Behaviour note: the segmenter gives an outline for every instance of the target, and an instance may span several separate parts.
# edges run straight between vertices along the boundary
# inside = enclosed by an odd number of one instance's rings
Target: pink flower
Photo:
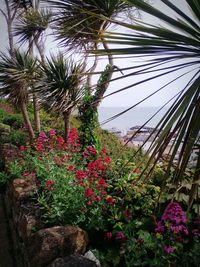
[[[115,236],[115,239],[119,241],[124,241],[126,238],[123,232],[117,232]]]
[[[51,136],[55,136],[56,134],[56,130],[52,129],[50,129],[48,133],[50,137]]]
[[[39,141],[48,142],[49,140],[49,139],[45,133],[45,131],[44,133],[43,131],[39,133],[38,141],[39,139]]]
[[[164,246],[164,252],[168,254],[174,253],[176,250],[176,248],[171,246]]]
[[[86,203],[88,204],[86,205],[91,206],[92,204],[92,202],[90,201]]]

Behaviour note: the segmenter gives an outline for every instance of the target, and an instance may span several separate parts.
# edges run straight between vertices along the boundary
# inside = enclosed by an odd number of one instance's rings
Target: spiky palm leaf
[[[33,7],[33,3],[32,0],[10,0],[10,3],[13,8],[18,8],[27,10],[28,8]]]
[[[109,24],[109,22],[102,21],[102,19],[96,18],[91,14],[94,13],[111,18],[112,18],[121,12],[125,12],[130,6],[123,1],[119,0],[100,0],[96,1],[92,0],[88,0],[84,1],[80,0],[54,0],[50,1],[45,1],[50,3],[53,8],[55,8],[55,20],[54,18],[57,39],[65,46],[69,49],[80,49],[88,47],[94,45],[94,39],[96,39],[96,35],[101,31],[106,29]]]
[[[32,85],[36,82],[39,75],[37,65],[37,60],[24,53],[20,53],[19,51],[14,51],[11,57],[5,54],[0,54],[0,97],[5,97],[12,103],[20,108],[23,116],[25,124],[28,130],[30,138],[30,142],[32,143],[34,138],[34,134],[33,130],[28,114],[26,106],[27,105],[29,92],[28,91]]]
[[[43,71],[43,75],[40,86],[39,85],[38,90],[42,96],[42,101],[45,106],[57,113],[62,113],[64,117],[65,129],[65,140],[67,140],[70,123],[70,119],[71,113],[75,107],[79,104],[82,98],[84,90],[81,84],[83,77],[81,74],[83,69],[82,64],[76,64],[72,61],[65,62],[64,56],[60,55],[56,57],[52,56],[42,67]]]
[[[37,64],[37,60],[29,56],[25,53],[21,53],[17,49],[12,57],[2,53],[0,56],[0,97],[5,97],[9,99],[13,104],[19,105],[23,102],[28,102],[28,90],[30,86],[34,83],[37,76],[36,72]]]
[[[200,130],[200,33],[200,2],[193,0],[185,0],[194,17],[190,17],[169,0],[160,0],[177,16],[173,18],[141,0],[127,0],[126,2],[155,17],[164,22],[163,26],[152,25],[137,21],[135,24],[130,24],[112,20],[108,20],[122,26],[129,30],[129,33],[114,32],[103,35],[107,42],[121,45],[119,49],[110,49],[106,51],[94,51],[95,53],[104,54],[110,53],[113,55],[125,55],[134,56],[135,59],[140,58],[146,59],[146,63],[138,64],[132,67],[133,71],[123,78],[137,75],[139,79],[139,75],[150,74],[148,78],[140,80],[135,83],[115,91],[113,94],[117,93],[140,84],[144,84],[159,77],[164,77],[170,73],[174,73],[177,77],[158,89],[166,90],[168,85],[190,73],[190,77],[176,97],[174,102],[162,120],[157,126],[159,133],[154,140],[152,148],[153,150],[151,158],[155,163],[162,157],[165,150],[173,138],[175,138],[171,151],[167,172],[169,172],[173,164],[176,155],[178,155],[178,159],[174,174],[174,181],[178,184],[187,168],[190,156],[195,146],[199,148]],[[199,152],[194,173],[194,179],[198,179],[200,175],[200,154]],[[121,46],[126,44],[126,47]]]
[[[76,106],[81,99],[83,92],[81,85],[82,78],[81,74],[82,70],[82,64],[76,64],[72,61],[66,61],[62,55],[56,56],[58,57],[53,56],[46,61],[48,62],[42,66],[44,74],[41,83],[40,87],[38,87],[38,91],[42,94],[42,99],[45,104],[57,112],[61,113],[65,112],[70,108]]]
[[[18,19],[18,21],[15,26],[13,31],[15,36],[19,36],[19,40],[22,44],[25,43],[29,42],[31,38],[39,39],[47,28],[49,24],[52,15],[50,14],[52,13],[47,10],[38,11],[40,10],[29,9],[26,13],[21,14],[21,15]]]

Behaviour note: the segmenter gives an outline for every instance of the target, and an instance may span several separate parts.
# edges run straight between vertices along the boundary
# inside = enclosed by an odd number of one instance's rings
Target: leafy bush
[[[24,126],[24,122],[22,116],[19,114],[15,114],[13,115],[9,115],[5,117],[5,118],[1,121],[5,124],[9,125],[15,129],[19,129],[23,127]]]
[[[4,117],[5,118],[7,115],[6,111],[2,109],[0,109],[0,119],[1,123]]]
[[[0,192],[4,190],[5,189],[7,184],[10,180],[10,176],[7,174],[3,172],[0,172]]]
[[[9,134],[0,136],[0,142],[3,143],[10,143],[17,146],[25,145],[27,143],[28,139],[28,137],[26,133],[20,130],[11,130],[11,132]]]

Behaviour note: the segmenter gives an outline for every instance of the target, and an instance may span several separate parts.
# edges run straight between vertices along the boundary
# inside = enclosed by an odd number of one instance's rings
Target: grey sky
[[[130,106],[139,101],[156,90],[165,83],[174,77],[176,77],[172,75],[168,75],[168,77],[160,78],[136,87],[128,89],[123,92],[113,95],[104,99],[101,106]],[[150,98],[150,100],[144,101],[146,102],[140,105],[144,106],[160,106],[162,105],[180,90],[188,79],[187,76],[180,80],[174,83],[163,90],[155,96]],[[107,91],[107,95],[123,87],[138,81],[138,77],[132,77],[130,78],[122,79],[111,83]],[[0,31],[1,35],[0,42],[0,51],[5,50],[7,46],[7,29],[5,20],[0,12]],[[115,64],[120,68],[122,68],[134,65],[136,62],[132,59],[126,59],[122,60],[115,60]],[[170,13],[169,12],[165,5],[159,0],[151,0],[151,3],[161,10],[166,12],[172,16],[175,15]],[[49,40],[48,38],[46,44],[46,49],[51,53],[57,51],[57,45]],[[180,0],[176,0],[176,5],[182,8],[185,12],[189,13],[186,6],[182,4],[186,1]],[[151,16],[142,15],[144,20],[153,23],[160,21],[155,21]],[[105,67],[105,61],[100,60],[98,69],[101,70]],[[0,7],[3,7],[4,0],[0,0]],[[146,75],[141,78],[146,79]]]

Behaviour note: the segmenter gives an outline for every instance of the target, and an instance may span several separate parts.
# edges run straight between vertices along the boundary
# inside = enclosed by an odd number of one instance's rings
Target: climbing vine
[[[82,103],[79,108],[79,116],[81,123],[81,125],[79,129],[80,135],[79,139],[82,146],[83,150],[88,146],[94,146],[98,151],[99,145],[100,147],[99,141],[95,135],[95,131],[94,133],[95,128],[99,125],[98,118],[98,111],[97,109],[105,92],[107,88],[110,77],[111,74],[113,70],[113,66],[112,66],[108,64],[98,80],[96,90],[94,95],[93,96],[89,87],[85,87],[85,95],[83,99]]]

